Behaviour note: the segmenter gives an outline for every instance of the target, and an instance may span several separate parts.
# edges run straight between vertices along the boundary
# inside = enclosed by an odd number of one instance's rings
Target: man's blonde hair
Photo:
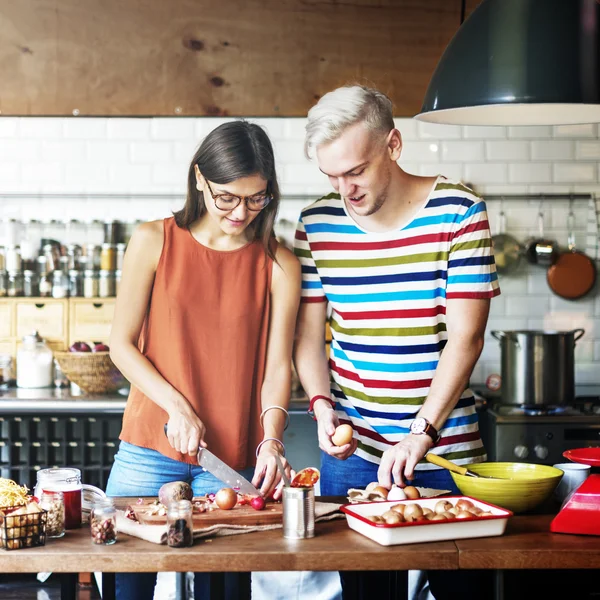
[[[315,148],[324,143],[330,142],[336,139],[349,127],[359,122],[363,122],[369,130],[386,134],[394,128],[392,102],[386,95],[375,89],[357,85],[351,85],[338,88],[324,95],[308,112],[304,150],[307,158],[311,158]]]

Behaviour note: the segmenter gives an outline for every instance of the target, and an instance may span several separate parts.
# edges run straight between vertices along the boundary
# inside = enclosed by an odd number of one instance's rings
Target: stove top
[[[507,405],[501,404],[493,406],[492,410],[497,414],[505,416],[519,416],[536,417],[540,416],[547,417],[554,417],[558,418],[562,417],[581,416],[600,416],[600,404],[589,403],[582,403],[566,406],[541,406]]]

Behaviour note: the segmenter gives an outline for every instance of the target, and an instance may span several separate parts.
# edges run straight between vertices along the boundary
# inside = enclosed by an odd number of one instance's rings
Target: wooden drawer
[[[97,342],[107,343],[109,339],[115,307],[115,299],[109,299],[100,298],[96,299],[71,299],[70,304],[69,327],[69,345],[76,341]]]
[[[14,334],[15,323],[14,314],[15,302],[12,300],[0,300],[0,338],[5,338],[12,337]]]
[[[64,344],[67,340],[68,300],[56,299],[34,298],[36,299],[19,299],[16,303],[16,335],[18,339],[36,330],[39,332],[40,336],[48,341],[59,341]]]

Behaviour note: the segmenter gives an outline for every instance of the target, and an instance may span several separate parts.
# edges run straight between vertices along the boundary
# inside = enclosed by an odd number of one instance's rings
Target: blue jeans
[[[371,482],[377,481],[377,473],[379,465],[365,460],[356,455],[352,455],[346,460],[339,460],[322,451],[321,461],[320,494],[326,496],[347,496],[348,488],[358,488],[363,489]],[[415,478],[409,483],[415,486],[437,489],[449,490],[456,494],[460,493],[449,472],[445,468],[425,471],[415,471]]]
[[[320,489],[322,495],[347,496],[348,488],[364,488],[371,482],[377,481],[378,464],[372,463],[354,455],[343,461],[322,452],[321,463]],[[492,597],[493,583],[491,572],[466,570],[458,571],[444,571],[428,570],[427,575],[431,592],[437,600],[479,600]],[[386,599],[393,596],[397,600],[406,599],[408,594],[408,572],[347,571],[340,573],[343,599],[354,598],[362,600],[378,597]],[[422,471],[415,471],[415,477],[410,483],[415,486],[449,490],[453,493],[460,494],[449,472],[444,469]]]
[[[190,484],[195,497],[215,492],[224,487],[224,483],[200,467],[173,460],[156,451],[136,446],[122,441],[117,452],[108,480],[106,492],[108,496],[157,496],[160,488],[163,484],[174,481],[184,481]],[[116,577],[116,600],[152,600],[156,581],[156,573],[118,573]],[[208,599],[210,593],[209,578],[208,574],[196,574],[194,588],[196,600]],[[227,576],[225,584],[227,597],[237,598],[236,576],[232,573],[233,577]],[[240,472],[246,479],[251,479],[254,472],[253,467]]]

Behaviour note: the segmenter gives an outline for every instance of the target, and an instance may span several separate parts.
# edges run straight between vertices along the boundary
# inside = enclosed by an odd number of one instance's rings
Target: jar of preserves
[[[114,271],[116,268],[116,246],[105,242],[102,246],[100,257],[100,270]]]
[[[192,546],[193,540],[192,503],[188,500],[178,500],[170,503],[167,510],[167,542],[170,547],[185,547]]]
[[[32,270],[25,270],[23,273],[23,295],[26,297],[35,297],[39,296],[39,278],[36,272]]]
[[[18,297],[23,296],[23,274],[18,271],[8,271],[7,284],[7,297]]]
[[[99,297],[104,298],[111,297],[115,297],[115,279],[113,271],[101,270],[99,273]]]
[[[83,296],[86,298],[94,298],[99,296],[99,281],[98,272],[92,269],[87,269],[84,271],[83,284]]]
[[[90,530],[92,542],[96,544],[102,544],[107,545],[114,544],[117,540],[116,517],[116,510],[112,499],[108,498],[95,500],[90,516]]]
[[[82,495],[81,472],[78,468],[49,468],[38,471],[34,495],[39,498],[43,491],[57,492],[58,491],[62,492],[63,496],[65,511],[65,529],[71,529],[80,528],[82,519]]]
[[[60,491],[55,491],[43,490],[39,502],[39,506],[43,509],[47,511],[46,534],[48,538],[59,538],[65,536],[65,515],[64,494]]]
[[[31,334],[23,337],[21,346],[17,349],[17,386],[23,388],[40,388],[51,387],[53,380],[53,354],[50,348],[49,348],[36,330]]]

